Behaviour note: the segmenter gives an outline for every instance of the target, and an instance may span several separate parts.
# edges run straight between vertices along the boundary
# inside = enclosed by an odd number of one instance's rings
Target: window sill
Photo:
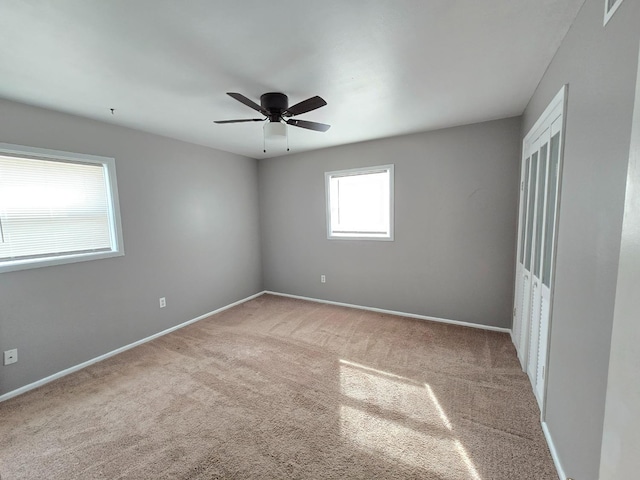
[[[15,271],[30,269],[81,262],[115,257],[120,256],[124,256],[124,252],[122,249],[119,251],[95,252],[63,255],[59,256],[42,258],[24,259],[0,262],[0,273],[5,273]]]

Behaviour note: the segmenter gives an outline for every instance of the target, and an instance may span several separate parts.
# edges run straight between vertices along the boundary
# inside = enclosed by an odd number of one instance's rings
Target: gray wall
[[[103,123],[0,100],[0,142],[115,157],[124,237],[125,256],[114,258],[0,274],[0,351],[18,347],[18,363],[0,369],[0,394],[7,392],[258,292],[261,288],[258,206],[257,165],[255,160]],[[159,310],[158,299],[161,295],[167,297],[167,308]]]
[[[638,69],[630,157],[627,178],[626,196],[613,327],[603,434],[602,456],[600,468],[600,480],[613,480],[633,478],[640,470],[640,382],[638,367],[640,363],[640,323],[637,316],[640,311],[640,298],[638,291],[640,276],[640,187],[640,68]]]
[[[587,0],[543,78],[524,114],[522,137],[526,134],[551,99],[565,83],[569,84],[567,124],[558,238],[555,295],[552,318],[546,416],[548,427],[567,476],[582,480],[598,479],[605,396],[618,263],[638,50],[640,34],[640,1],[625,0],[607,26],[603,27],[604,0]]]
[[[260,161],[259,170],[261,230],[264,288],[273,291],[493,326],[510,327],[512,302],[520,143],[518,139],[521,126],[520,117],[333,148]],[[395,238],[393,242],[326,239],[324,171],[395,163]],[[327,284],[320,284],[320,274],[327,275]]]

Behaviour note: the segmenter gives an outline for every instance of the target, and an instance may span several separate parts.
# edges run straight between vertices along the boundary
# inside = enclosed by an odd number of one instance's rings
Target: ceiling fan
[[[326,132],[330,127],[330,125],[304,120],[290,118],[311,111],[327,105],[326,101],[319,96],[315,96],[289,107],[287,94],[273,92],[263,94],[260,98],[260,105],[239,93],[227,92],[228,95],[247,106],[261,113],[265,118],[226,120],[216,121],[213,123],[222,124],[263,121],[268,120],[270,125],[274,123],[279,124],[285,123],[293,126],[321,132]]]

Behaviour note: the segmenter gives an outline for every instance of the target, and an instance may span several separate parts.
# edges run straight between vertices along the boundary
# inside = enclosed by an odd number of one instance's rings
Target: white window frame
[[[608,22],[612,17],[615,13],[621,4],[623,0],[616,0],[610,7],[610,0],[604,0],[604,21],[603,25],[606,26]]]
[[[326,221],[327,238],[331,240],[361,240],[384,241],[394,241],[394,164],[364,167],[329,172],[325,172]],[[332,177],[378,173],[378,172],[389,171],[389,235],[371,234],[356,235],[348,234],[336,234],[332,232],[331,212],[330,183]]]
[[[22,258],[7,260],[0,260],[0,273],[57,265],[114,257],[124,255],[124,249],[116,175],[115,158],[83,154],[9,144],[0,143],[0,155],[28,158],[34,158],[39,160],[103,165],[107,185],[107,200],[109,207],[109,218],[112,249],[107,251],[58,254],[34,258]]]

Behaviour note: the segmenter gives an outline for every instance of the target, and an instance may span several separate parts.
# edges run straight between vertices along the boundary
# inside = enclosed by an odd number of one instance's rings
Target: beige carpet
[[[558,479],[539,424],[539,413],[526,376],[521,371],[508,335],[265,295],[0,404],[0,475],[2,479],[204,479],[223,478],[246,479],[323,478],[481,480]]]

